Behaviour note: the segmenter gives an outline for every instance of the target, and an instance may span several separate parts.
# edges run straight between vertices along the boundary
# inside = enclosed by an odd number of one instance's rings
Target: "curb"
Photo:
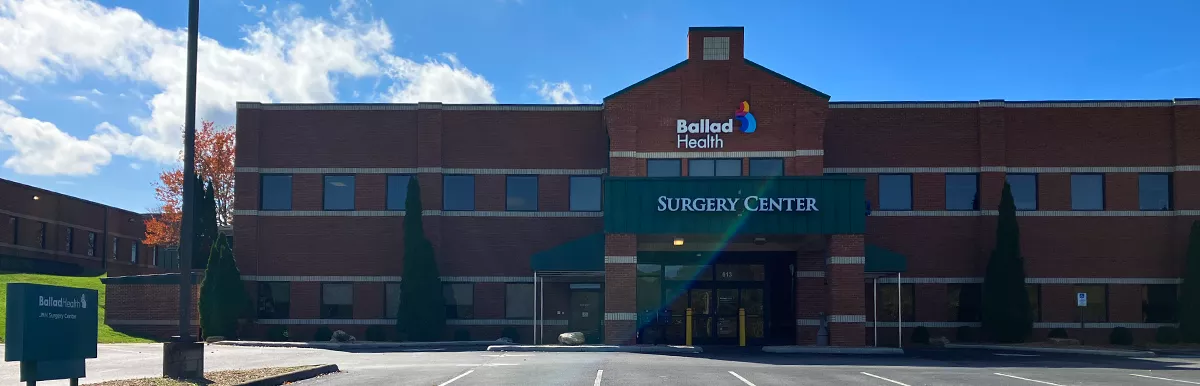
[[[375,349],[398,348],[431,347],[473,347],[494,345],[498,343],[503,344],[508,342],[495,340],[491,341],[457,341],[435,342],[366,342],[346,343],[324,342],[279,342],[257,341],[224,341],[209,343],[215,345],[250,347],[304,348],[327,349]]]
[[[1126,350],[1104,349],[1083,349],[1061,348],[1037,347],[1023,347],[1017,346],[995,345],[955,344],[945,344],[944,348],[977,349],[982,349],[1012,351],[1049,353],[1080,354],[1137,358],[1154,357],[1158,355],[1151,351]]]
[[[501,352],[614,352],[637,353],[664,354],[688,354],[703,353],[702,348],[697,346],[628,346],[606,345],[588,345],[574,346],[552,345],[493,345],[488,347],[486,351]]]
[[[897,355],[904,354],[903,350],[899,348],[885,347],[842,347],[820,346],[763,346],[762,351],[767,353],[788,354],[840,354],[863,355]]]
[[[336,364],[329,364],[327,365],[322,365],[312,368],[271,376],[261,378],[241,383],[235,384],[235,386],[274,386],[297,381],[307,379],[326,374],[339,372],[340,370]]]

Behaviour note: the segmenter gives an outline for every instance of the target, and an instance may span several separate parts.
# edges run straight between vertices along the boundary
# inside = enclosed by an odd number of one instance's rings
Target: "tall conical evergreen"
[[[203,282],[201,284],[199,305],[200,311],[200,324],[205,337],[222,336],[231,339],[237,336],[238,320],[243,310],[249,303],[227,236],[222,235],[217,237],[210,250]]]
[[[397,315],[397,329],[399,336],[408,341],[435,341],[442,340],[445,323],[445,299],[433,247],[424,234],[422,216],[421,192],[417,178],[413,177],[409,181],[405,206],[404,229],[403,269],[401,285],[401,301]]]
[[[1185,342],[1200,343],[1200,221],[1194,221],[1191,228],[1186,259],[1186,267],[1179,305],[1179,319],[1182,338]]]
[[[1010,186],[1006,183],[1003,188],[997,223],[995,246],[989,260],[983,286],[982,319],[982,327],[989,337],[995,341],[1009,343],[1022,341],[1032,333],[1032,320],[1029,301],[1025,286],[1025,274],[1020,249],[1019,231],[1016,215],[1016,209]]]

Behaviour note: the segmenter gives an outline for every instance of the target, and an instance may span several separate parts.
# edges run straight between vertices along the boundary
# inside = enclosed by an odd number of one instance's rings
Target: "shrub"
[[[313,341],[322,342],[327,342],[331,340],[333,333],[329,327],[325,326],[320,326],[314,334]]]
[[[465,329],[459,329],[454,332],[454,341],[471,341],[471,336],[469,331]]]
[[[365,339],[368,341],[381,342],[387,340],[385,331],[383,326],[375,325],[370,325],[366,330],[365,335]]]
[[[914,328],[910,338],[912,343],[924,344],[928,344],[930,339],[929,333],[926,327],[922,326],[917,326],[919,327]]]
[[[1059,338],[1064,339],[1069,337],[1065,329],[1061,328],[1055,328],[1051,330],[1048,335],[1048,338]]]
[[[976,334],[974,329],[968,326],[959,326],[956,331],[956,338],[955,338],[957,342],[976,342]]]
[[[1116,345],[1131,345],[1133,342],[1133,337],[1131,332],[1128,328],[1122,327],[1114,327],[1111,332],[1109,338],[1110,343]]]
[[[288,331],[286,326],[276,325],[269,328],[267,332],[267,340],[270,341],[281,342],[288,341],[289,336]]]
[[[1180,332],[1176,327],[1170,326],[1162,326],[1157,329],[1155,338],[1157,343],[1168,344],[1175,344],[1180,342]]]
[[[516,328],[510,326],[503,329],[502,332],[501,337],[508,338],[514,343],[520,342],[520,335]]]

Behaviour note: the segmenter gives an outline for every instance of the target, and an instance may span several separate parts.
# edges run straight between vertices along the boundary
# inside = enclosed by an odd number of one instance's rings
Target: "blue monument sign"
[[[75,379],[84,377],[84,359],[97,357],[98,294],[96,290],[25,283],[9,283],[7,287],[5,361],[21,361],[21,381],[27,382],[57,379]]]

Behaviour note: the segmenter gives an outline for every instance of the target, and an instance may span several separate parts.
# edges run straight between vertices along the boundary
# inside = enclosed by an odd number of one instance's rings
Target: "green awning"
[[[531,267],[533,271],[604,271],[604,246],[605,238],[603,233],[597,233],[564,243],[552,248],[535,254],[531,256]]]
[[[865,257],[866,261],[864,271],[876,273],[883,272],[905,272],[907,267],[906,257],[898,253],[875,245],[867,244],[865,248]]]

